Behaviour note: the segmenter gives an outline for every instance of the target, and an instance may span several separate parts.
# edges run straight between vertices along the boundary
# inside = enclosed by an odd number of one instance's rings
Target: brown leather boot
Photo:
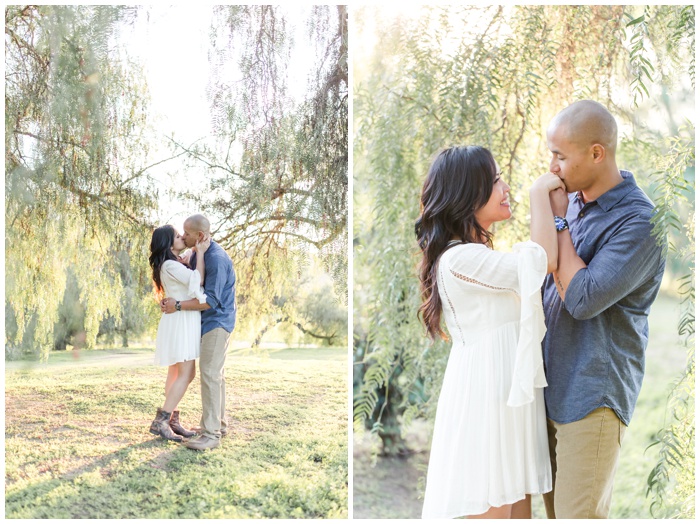
[[[170,427],[175,434],[180,435],[185,438],[190,438],[196,435],[196,432],[185,429],[180,423],[178,410],[174,410],[172,413],[169,424]]]
[[[164,411],[158,407],[156,417],[152,423],[149,431],[153,434],[158,435],[165,439],[177,442],[182,442],[183,438],[172,431],[169,425],[169,422],[172,414]]]

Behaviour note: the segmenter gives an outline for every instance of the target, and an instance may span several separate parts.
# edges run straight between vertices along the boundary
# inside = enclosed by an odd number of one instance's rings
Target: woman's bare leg
[[[177,363],[177,377],[171,385],[168,391],[164,405],[163,410],[167,412],[171,412],[176,409],[180,401],[187,389],[194,375],[193,371],[195,366],[195,360]]]
[[[168,367],[168,371],[166,379],[165,388],[165,395],[167,399],[169,392],[171,387],[178,375],[178,368],[177,364],[173,364]]]
[[[511,518],[511,512],[513,505],[511,504],[507,504],[499,507],[492,507],[484,513],[479,515],[471,515],[466,518],[473,519],[507,519]]]
[[[531,495],[526,495],[524,499],[517,502],[512,505],[512,509],[511,518],[516,519],[532,519],[531,510]]]

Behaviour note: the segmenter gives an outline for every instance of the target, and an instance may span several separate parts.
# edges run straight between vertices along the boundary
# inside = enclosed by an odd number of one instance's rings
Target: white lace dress
[[[539,244],[529,241],[514,245],[512,254],[494,251],[481,244],[459,244],[447,250],[438,261],[437,277],[443,316],[453,344],[446,369],[438,404],[431,449],[422,518],[450,518],[484,513],[488,508],[516,502],[529,494],[539,494],[551,491],[552,483],[548,447],[543,389],[546,385],[540,344],[545,332],[540,288],[546,274],[546,253]]]
[[[158,327],[156,342],[155,364],[166,366],[198,358],[200,353],[201,329],[201,313],[197,311],[180,311],[169,314],[163,314]],[[161,282],[163,286],[165,297],[171,297],[182,302],[196,297],[201,304],[207,300],[200,283],[200,272],[191,270],[179,262],[167,259],[161,266]]]

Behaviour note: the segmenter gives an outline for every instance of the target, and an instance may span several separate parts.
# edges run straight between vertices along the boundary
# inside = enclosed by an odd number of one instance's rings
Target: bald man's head
[[[617,139],[617,124],[610,113],[602,104],[589,100],[582,100],[570,105],[554,117],[547,130],[547,146],[551,152],[550,171],[559,177],[564,183],[569,193],[580,191],[585,199],[593,200],[623,180],[614,159]]]
[[[194,214],[186,219],[184,225],[192,230],[196,232],[202,232],[209,236],[210,232],[210,222],[204,215],[200,214]]]
[[[582,100],[573,103],[557,114],[550,124],[549,130],[559,129],[564,132],[564,136],[572,143],[578,144],[581,148],[586,148],[594,144],[599,144],[603,146],[608,154],[614,157],[617,143],[617,124],[611,113],[601,104],[591,100]]]
[[[184,231],[183,238],[186,247],[191,248],[199,241],[206,237],[210,236],[210,222],[204,215],[196,214],[187,218],[184,223],[183,226]]]

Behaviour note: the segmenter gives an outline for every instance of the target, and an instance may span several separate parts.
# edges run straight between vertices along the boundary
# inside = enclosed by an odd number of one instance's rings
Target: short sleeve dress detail
[[[159,323],[156,341],[155,364],[167,366],[180,362],[194,360],[199,357],[201,336],[201,313],[197,311],[181,311],[169,314],[163,314]],[[200,284],[201,277],[199,272],[191,270],[179,262],[172,260],[166,260],[161,267],[161,281],[164,291],[164,296],[181,301],[197,298],[200,303],[206,302],[206,297]]]
[[[543,389],[546,384],[542,362],[541,343],[545,330],[540,288],[546,274],[546,253],[539,244],[529,241],[515,245],[511,253],[494,251],[481,244],[461,244],[448,249],[438,261],[438,286],[446,325],[453,341],[438,403],[425,491],[423,518],[452,518],[483,513],[490,508],[513,503],[529,495],[551,492],[552,478],[549,457]]]

